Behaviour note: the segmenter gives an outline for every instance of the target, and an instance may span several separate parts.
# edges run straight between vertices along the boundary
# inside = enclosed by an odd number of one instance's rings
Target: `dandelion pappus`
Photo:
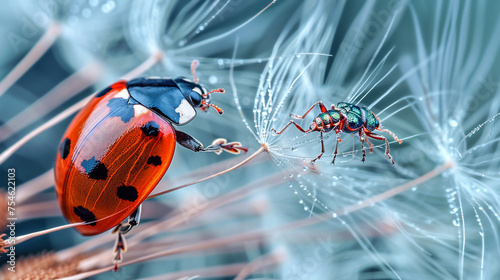
[[[126,233],[139,223],[141,205],[156,186],[167,170],[173,158],[176,143],[195,152],[213,152],[218,153],[225,151],[236,154],[247,150],[238,142],[227,143],[225,139],[216,139],[210,146],[204,147],[201,142],[186,133],[175,129],[173,125],[184,125],[196,117],[196,107],[203,111],[213,107],[219,114],[223,113],[222,109],[210,103],[210,94],[225,91],[221,88],[208,92],[199,84],[195,73],[196,61],[191,66],[194,82],[181,77],[174,79],[152,78],[139,78],[128,81],[120,81],[96,94],[74,119],[63,136],[55,164],[55,184],[60,206],[65,217],[70,223],[83,222],[87,224],[75,227],[82,235],[96,235],[116,226],[118,237],[115,247],[115,263],[121,262],[121,253],[127,249],[122,234]],[[120,223],[128,216],[128,223]]]
[[[338,143],[342,141],[339,135],[341,132],[348,133],[358,133],[359,138],[362,145],[362,151],[363,153],[362,162],[364,162],[366,157],[365,142],[368,143],[370,152],[373,153],[373,145],[368,139],[371,138],[385,141],[386,145],[386,149],[385,153],[394,165],[395,162],[389,152],[389,144],[387,139],[383,136],[372,132],[375,130],[386,132],[390,134],[401,144],[402,142],[394,133],[386,129],[380,129],[380,120],[372,111],[365,107],[360,107],[356,105],[344,102],[338,103],[336,108],[333,104],[330,110],[326,108],[322,101],[318,101],[309,108],[303,116],[292,114],[289,116],[298,119],[304,119],[312,110],[317,104],[322,112],[315,117],[309,129],[305,130],[292,120],[282,129],[278,131],[272,127],[271,131],[280,134],[291,125],[294,125],[300,132],[307,133],[314,131],[319,131],[321,140],[321,153],[314,159],[310,162],[312,163],[321,158],[325,151],[323,139],[323,134],[331,131],[335,131],[337,138],[332,164],[335,162],[338,148]]]

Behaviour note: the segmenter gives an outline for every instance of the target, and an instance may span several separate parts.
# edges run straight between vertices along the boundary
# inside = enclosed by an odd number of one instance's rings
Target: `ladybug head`
[[[208,92],[205,88],[198,84],[198,79],[195,73],[195,69],[199,62],[195,60],[191,66],[191,71],[194,78],[193,88],[189,94],[192,102],[193,106],[198,106],[203,112],[207,112],[210,107],[214,108],[219,114],[223,114],[223,110],[219,107],[215,105],[210,102],[210,94],[217,92],[224,93],[224,89],[215,89]]]

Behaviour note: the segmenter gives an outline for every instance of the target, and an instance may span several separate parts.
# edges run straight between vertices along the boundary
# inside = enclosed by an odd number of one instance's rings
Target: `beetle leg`
[[[334,164],[337,154],[339,141],[340,142],[342,142],[342,141],[339,136],[338,133],[339,132],[335,132],[337,133],[336,137],[337,136],[336,146],[335,149],[332,162],[330,163],[333,164]]]
[[[117,240],[116,240],[114,248],[114,257],[113,261],[114,265],[114,271],[118,271],[118,264],[122,262],[123,258],[123,251],[124,253],[127,249],[127,247],[124,236],[123,235],[121,232],[118,232]]]
[[[365,137],[365,142],[368,143],[369,147],[369,152],[372,153],[373,153],[373,149],[374,145],[369,141],[369,137]],[[370,133],[370,131],[365,128],[363,128],[363,129],[365,133],[366,136],[366,133]]]
[[[402,142],[403,141],[399,139],[394,133],[389,130],[385,129],[377,128],[375,129],[377,130],[389,133],[390,135],[391,133],[391,137],[392,135],[394,139],[399,142],[400,145]]]
[[[117,238],[114,247],[114,253],[115,255],[113,261],[115,265],[114,270],[117,271],[118,269],[118,264],[122,262],[123,258],[123,252],[127,251],[127,247],[124,235],[130,231],[134,227],[138,225],[140,221],[141,212],[142,208],[142,203],[129,217],[127,223],[121,223],[111,232],[113,233],[117,232]]]
[[[301,116],[293,114],[290,114],[290,117],[292,117],[296,119],[304,119],[311,110],[317,105],[319,105],[321,112],[323,113],[327,111],[327,109],[322,101],[319,101],[315,103],[305,112],[305,114]]]
[[[278,132],[273,128],[272,127],[271,132],[275,132],[276,134],[280,134],[291,125],[293,124],[298,130],[302,132],[307,133],[311,131],[310,129],[305,130],[292,120],[290,120],[290,122],[282,129]]]
[[[188,134],[178,130],[176,130],[176,140],[180,145],[193,151],[194,152],[214,152],[219,155],[222,151],[226,151],[231,153],[238,154],[242,150],[245,154],[248,150],[247,147],[243,147],[240,142],[235,142],[227,143],[227,140],[220,138],[215,140],[210,146],[204,147],[202,143],[198,140]]]
[[[226,139],[222,138],[217,138],[219,139],[215,139],[212,143],[207,149],[211,147],[218,148],[218,150],[214,152],[217,154],[220,154],[224,151],[234,154],[238,154],[242,151],[246,154],[247,151],[248,153],[248,147],[243,147],[241,143],[239,142],[230,142],[228,143]]]
[[[322,147],[321,152],[321,154],[311,161],[311,164],[314,164],[316,160],[319,160],[321,158],[325,151],[323,138],[323,134],[324,130],[321,130],[320,133],[321,149]]]
[[[366,137],[365,140],[366,144],[367,142],[369,146],[369,153],[373,153],[373,149],[374,145],[370,142],[368,137]]]
[[[366,153],[366,149],[364,143],[365,145],[365,136],[364,132],[360,129],[358,132],[359,137],[362,147],[362,162],[365,162]]]
[[[124,224],[120,224],[120,228],[118,229],[120,233],[124,234],[128,233],[131,229],[139,224],[140,220],[141,213],[142,207],[142,203],[129,217],[128,219],[128,223]]]
[[[194,152],[207,151],[207,149],[203,147],[203,144],[198,140],[188,134],[178,130],[175,130],[176,138],[177,143],[178,143],[182,146],[191,150]],[[215,150],[209,150],[211,151],[215,151],[219,149],[213,149]]]
[[[395,163],[392,157],[389,153],[389,143],[387,139],[384,136],[376,134],[371,132],[367,132],[366,134],[367,136],[378,140],[382,140],[385,141],[386,145],[386,150],[385,154],[388,156],[392,163],[393,164]]]

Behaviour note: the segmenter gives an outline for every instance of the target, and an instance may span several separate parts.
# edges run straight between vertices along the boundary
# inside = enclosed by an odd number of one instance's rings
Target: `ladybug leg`
[[[315,103],[304,113],[305,114],[301,116],[293,114],[290,114],[290,117],[292,117],[296,119],[304,119],[311,110],[317,105],[319,105],[321,112],[323,113],[327,111],[327,109],[322,101],[319,101]]]
[[[290,120],[290,122],[282,129],[279,132],[275,130],[277,129],[272,128],[271,131],[271,132],[275,132],[276,134],[280,134],[291,125],[293,124],[298,130],[304,133],[307,133],[311,131],[310,129],[305,130],[292,120]]]
[[[384,136],[380,135],[370,132],[365,134],[367,135],[367,136],[378,140],[382,140],[385,141],[386,145],[386,150],[385,154],[388,156],[392,163],[393,164],[395,163],[392,157],[389,153],[389,145],[388,141]]]
[[[124,253],[127,249],[127,247],[124,236],[123,235],[121,232],[118,232],[117,240],[116,240],[114,248],[114,253],[115,255],[113,260],[114,266],[114,271],[118,271],[118,264],[122,262],[123,258],[123,251]]]
[[[362,162],[365,162],[366,153],[366,149],[364,143],[365,145],[365,133],[360,129],[358,132],[359,138],[362,145],[362,154],[363,154],[362,158]]]
[[[242,150],[245,154],[248,150],[247,147],[243,147],[240,142],[235,142],[227,143],[227,140],[220,138],[215,140],[210,146],[204,147],[200,141],[186,133],[176,130],[176,140],[180,145],[193,151],[194,152],[214,152],[219,155],[222,151],[226,151],[235,154],[239,154]]]
[[[129,216],[128,221],[128,223],[124,224],[120,224],[121,228],[120,226],[119,231],[123,234],[124,234],[128,233],[131,229],[139,224],[141,215],[142,208],[142,204]]]
[[[193,151],[194,152],[206,151],[208,150],[204,149],[203,144],[198,140],[188,134],[178,130],[175,131],[176,136],[176,140],[180,145]]]
[[[117,233],[117,238],[115,242],[114,249],[114,257],[113,261],[114,265],[114,271],[118,271],[118,264],[122,262],[123,258],[123,253],[127,251],[127,247],[126,242],[124,235],[130,231],[134,227],[138,225],[140,221],[141,212],[142,208],[142,203],[129,217],[127,223],[120,223],[111,233]]]
[[[316,160],[319,160],[321,158],[325,151],[323,138],[323,134],[324,130],[322,130],[320,131],[321,147],[321,154],[311,161],[311,164],[314,164]]]

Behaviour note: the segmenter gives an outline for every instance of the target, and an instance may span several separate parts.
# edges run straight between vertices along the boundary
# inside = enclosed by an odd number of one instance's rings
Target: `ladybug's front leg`
[[[240,142],[233,142],[227,143],[227,139],[219,138],[213,141],[213,143],[205,148],[201,142],[188,134],[181,131],[176,130],[176,140],[180,145],[193,151],[194,152],[214,152],[219,155],[223,151],[229,152],[235,154],[239,154],[242,150],[245,154],[248,150],[247,147],[243,147]]]

